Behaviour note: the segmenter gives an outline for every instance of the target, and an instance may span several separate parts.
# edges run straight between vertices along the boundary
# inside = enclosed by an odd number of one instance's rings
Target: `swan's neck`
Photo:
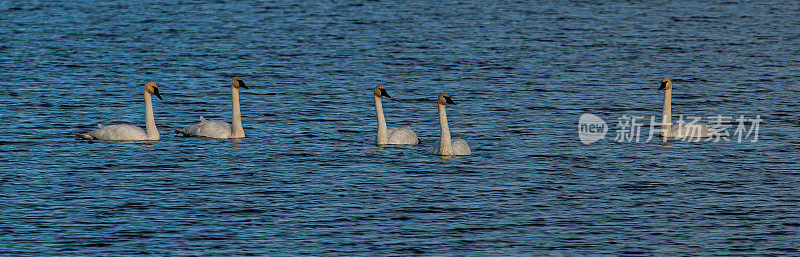
[[[233,86],[231,87],[232,105],[232,138],[241,138],[245,137],[245,135],[242,124],[240,107],[239,94],[239,89]]]
[[[151,98],[151,94],[147,92],[144,92],[145,106],[145,116],[146,136],[148,140],[159,140],[160,136],[155,123],[154,118],[153,107]]]
[[[453,155],[453,152],[451,140],[451,135],[449,129],[445,107],[445,105],[439,104],[438,107],[440,126],[441,130],[440,151],[440,155]]]
[[[662,115],[661,135],[664,139],[670,137],[672,123],[671,122],[671,88],[669,88],[664,90],[664,95]]]
[[[388,131],[384,115],[382,106],[381,97],[375,96],[374,98],[375,102],[375,106],[378,120],[377,145],[385,145],[388,141]]]

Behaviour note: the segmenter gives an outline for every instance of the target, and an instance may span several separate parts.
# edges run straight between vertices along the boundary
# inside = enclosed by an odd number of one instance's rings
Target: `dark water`
[[[0,3],[0,102],[4,108],[0,113],[0,252],[4,255],[298,255],[572,255],[797,254],[800,249],[800,117],[800,6],[797,2],[639,3],[415,2],[242,2],[27,1]],[[622,115],[659,116],[661,108],[660,79],[674,78],[674,114],[762,117],[758,142],[674,142],[663,148],[660,142],[614,142],[613,135],[587,146],[578,141],[577,124],[580,114],[591,113],[613,120]],[[125,122],[143,126],[141,86],[152,79],[159,84],[164,100],[155,100],[155,116],[163,140],[153,145],[76,141],[73,136],[102,124]],[[252,89],[241,92],[246,138],[239,142],[176,137],[169,132],[197,121],[198,116],[230,120],[229,80],[240,75]],[[389,126],[410,125],[422,139],[421,146],[376,148],[372,87],[383,84],[397,101],[384,101]],[[439,134],[435,103],[437,93],[447,91],[459,105],[447,107],[453,136],[469,141],[474,155],[443,160],[430,154]]]

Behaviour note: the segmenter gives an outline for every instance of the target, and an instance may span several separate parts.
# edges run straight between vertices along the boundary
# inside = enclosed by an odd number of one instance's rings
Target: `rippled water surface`
[[[410,2],[265,2],[13,1],[0,3],[0,104],[0,171],[0,253],[7,255],[123,255],[127,254],[186,255],[566,255],[797,254],[800,249],[800,117],[800,6],[795,2],[646,3]],[[615,142],[618,116],[660,116],[662,95],[657,89],[663,76],[674,79],[673,113],[700,116],[761,117],[758,142],[671,142],[666,148],[659,141]],[[153,144],[76,141],[73,136],[99,124],[130,123],[143,127],[142,84],[155,80],[164,98],[153,103],[162,141]],[[242,111],[247,137],[240,141],[176,137],[171,132],[205,117],[230,121],[229,83],[232,76],[241,76],[251,89],[242,91]],[[383,100],[389,127],[410,126],[423,140],[418,146],[376,148],[376,121],[371,89],[383,84],[395,100]],[[447,105],[452,135],[469,141],[473,155],[447,159],[431,155],[439,135],[436,94],[448,91],[458,105]],[[611,129],[605,139],[590,145],[581,144],[577,131],[578,118],[585,112],[606,118]]]

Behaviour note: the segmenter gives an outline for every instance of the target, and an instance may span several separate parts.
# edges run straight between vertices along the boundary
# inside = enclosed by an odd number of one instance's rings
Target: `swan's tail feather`
[[[90,140],[94,139],[93,137],[88,134],[76,134],[76,139],[79,140]]]
[[[187,132],[183,130],[175,130],[175,134],[180,134],[182,136],[189,136],[191,135]]]
[[[202,116],[199,117],[201,122],[203,122],[207,120]]]
[[[98,126],[98,129],[102,129],[104,126],[101,124],[96,125]]]

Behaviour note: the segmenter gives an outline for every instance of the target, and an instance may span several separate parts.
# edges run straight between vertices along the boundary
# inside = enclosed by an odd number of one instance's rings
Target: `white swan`
[[[75,138],[80,139],[114,141],[158,141],[160,136],[155,124],[151,98],[151,94],[156,96],[160,99],[163,100],[159,93],[157,85],[152,80],[144,85],[145,115],[145,121],[146,131],[136,126],[128,124],[119,124],[106,126],[98,125],[98,129],[93,131],[82,134],[78,134]]]
[[[441,133],[441,141],[434,148],[434,154],[446,156],[457,155],[470,155],[471,153],[470,148],[466,141],[462,139],[456,139],[451,141],[451,137],[449,129],[445,107],[446,104],[455,104],[447,93],[441,93],[438,97],[438,108]]]
[[[199,122],[175,132],[185,135],[183,136],[194,136],[220,139],[235,138],[243,138],[245,135],[242,124],[239,100],[239,88],[249,89],[240,77],[234,77],[231,82],[232,119],[232,126],[223,121],[218,121],[206,120],[201,116]]]
[[[384,96],[391,98],[386,91],[384,87],[379,85],[374,88],[374,98],[378,121],[377,144],[378,146],[387,145],[417,145],[420,141],[414,132],[409,127],[393,128],[387,128],[382,106],[381,98]]]
[[[698,123],[680,123],[673,125],[671,121],[672,116],[671,109],[672,81],[668,78],[663,78],[659,90],[664,90],[664,97],[662,115],[661,136],[666,142],[669,138],[690,139],[699,140],[697,139],[715,136],[718,134],[714,130],[710,129],[707,125]]]

